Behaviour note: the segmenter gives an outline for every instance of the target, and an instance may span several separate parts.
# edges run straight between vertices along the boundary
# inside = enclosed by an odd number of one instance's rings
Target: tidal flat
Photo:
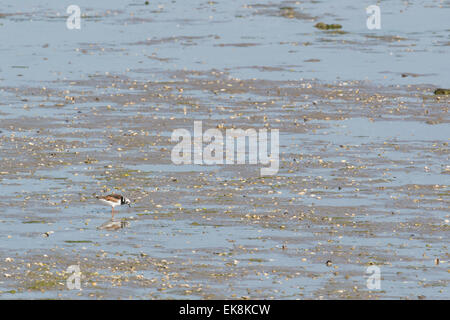
[[[143,1],[78,2],[83,11],[81,30],[67,30],[65,8],[58,1],[33,2],[26,10],[17,4],[6,5],[0,13],[0,30],[9,46],[1,48],[0,85],[0,299],[449,299],[450,270],[448,245],[450,233],[449,94],[434,94],[438,88],[448,88],[448,30],[440,27],[448,19],[449,4],[418,1],[386,7],[382,30],[374,32],[365,28],[365,6],[342,0],[340,7],[320,2],[239,3],[198,1],[189,2],[167,1],[145,5]],[[279,170],[275,176],[260,176],[261,165],[175,165],[171,160],[171,133],[179,128],[193,131],[194,121],[202,121],[203,129],[279,129]],[[98,203],[95,194],[121,193],[133,200],[132,207],[119,207],[117,217],[123,221],[118,228],[102,228],[110,217],[110,209]],[[80,266],[81,290],[69,290],[66,282],[70,265]],[[381,289],[367,288],[367,268],[375,265],[381,270]],[[342,25],[343,32],[322,31],[314,26],[321,21]],[[429,28],[422,32],[414,19],[420,15],[429,22]],[[355,22],[355,12],[364,18]]]

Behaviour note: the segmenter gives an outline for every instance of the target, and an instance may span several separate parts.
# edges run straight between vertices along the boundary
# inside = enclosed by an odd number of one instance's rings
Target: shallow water
[[[381,4],[382,30],[367,30],[365,9],[371,1],[308,2],[176,1],[113,1],[77,1],[83,13],[80,30],[67,30],[65,9],[72,3],[57,1],[26,1],[6,3],[0,11],[0,159],[0,187],[4,200],[0,205],[0,298],[36,299],[57,298],[136,299],[198,298],[325,299],[386,299],[449,298],[449,137],[448,97],[432,95],[436,87],[448,88],[449,4],[443,1],[416,1]],[[203,128],[272,128],[280,130],[280,170],[275,177],[260,177],[260,165],[175,165],[170,160],[172,131],[181,128],[193,131],[193,121],[203,120]],[[133,208],[121,207],[117,218],[127,219],[131,225],[115,232],[96,229],[110,217],[109,209],[96,202],[95,195],[111,192],[124,193],[133,200]],[[82,290],[67,290],[67,266],[76,264],[82,269]],[[372,265],[380,266],[382,290],[368,290],[366,268]],[[328,32],[313,28],[318,21],[342,24],[344,33]]]

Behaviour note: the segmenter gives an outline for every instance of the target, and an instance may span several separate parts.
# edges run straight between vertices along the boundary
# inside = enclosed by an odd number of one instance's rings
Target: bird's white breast
[[[116,202],[112,202],[104,199],[100,199],[101,202],[110,206],[114,207],[120,205],[120,201],[115,203]]]

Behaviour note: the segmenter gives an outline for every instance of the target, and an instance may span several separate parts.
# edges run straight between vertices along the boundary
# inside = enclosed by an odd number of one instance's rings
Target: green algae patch
[[[35,280],[26,287],[29,290],[40,290],[38,291],[54,289],[61,287],[61,281],[55,280]]]
[[[450,95],[450,89],[447,89],[439,88],[435,90],[434,93],[436,95]]]
[[[251,262],[262,263],[267,261],[267,260],[259,258],[251,258],[247,260]]]
[[[48,222],[41,220],[29,220],[31,221],[27,221],[21,222],[24,224],[45,224]]]
[[[322,22],[318,22],[314,27],[315,27],[322,30],[337,30],[342,28],[342,25],[338,24],[327,24]]]
[[[7,291],[3,291],[5,292],[0,291],[0,294],[4,293],[11,294],[15,294],[18,292],[15,290],[11,290]]]

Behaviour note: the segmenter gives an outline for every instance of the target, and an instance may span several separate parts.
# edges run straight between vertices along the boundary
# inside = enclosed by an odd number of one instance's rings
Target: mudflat
[[[325,3],[233,4],[223,1],[211,2],[146,4],[138,2],[103,1],[83,7],[81,30],[66,30],[65,8],[55,2],[24,9],[12,4],[1,10],[0,28],[9,34],[0,69],[0,272],[0,298],[211,299],[449,299],[449,159],[449,95],[434,93],[439,88],[448,88],[448,72],[442,67],[448,56],[448,43],[438,21],[448,13],[448,6],[435,4],[425,10],[422,1],[385,8],[398,18],[375,33],[365,29],[365,21],[355,22],[351,12],[365,11],[346,0],[340,8],[328,7]],[[171,158],[173,130],[194,130],[194,121],[202,121],[203,130],[217,129],[224,133],[230,128],[279,130],[279,170],[274,176],[261,176],[262,164],[175,165]],[[95,194],[125,193],[134,203],[117,209],[117,223],[109,224],[110,210],[96,201]],[[407,27],[396,29],[391,25],[405,25],[421,11],[430,22],[428,32]],[[81,271],[81,290],[68,290],[69,266],[77,265]],[[368,270],[373,265],[381,271],[381,289],[367,288]],[[313,27],[321,21],[343,25],[339,32]]]

